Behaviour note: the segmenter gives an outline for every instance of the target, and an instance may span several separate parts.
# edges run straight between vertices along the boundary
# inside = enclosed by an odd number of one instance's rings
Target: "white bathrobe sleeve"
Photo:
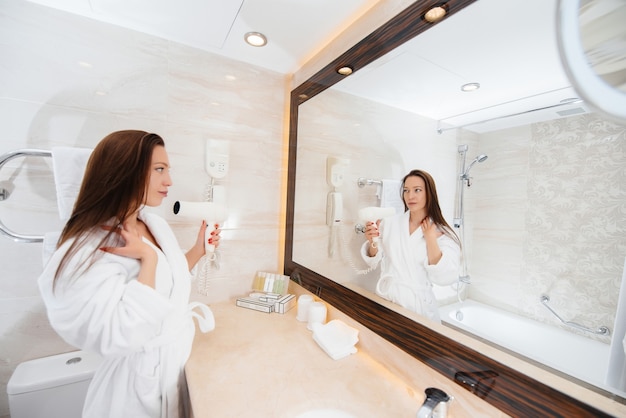
[[[75,275],[76,268],[90,252],[98,240],[94,239],[91,244],[79,250],[58,278],[53,289],[53,279],[61,259],[69,247],[70,242],[66,242],[52,257],[39,279],[39,286],[46,305],[50,323],[60,336],[70,344],[79,348],[96,352],[105,356],[114,355],[125,355],[141,350],[143,345],[159,334],[163,320],[173,308],[169,300],[150,287],[136,281],[140,266],[139,261],[108,253],[104,254],[86,271]]]
[[[369,256],[368,251],[369,245],[370,247],[370,243],[368,240],[363,243],[361,247],[360,252],[362,258],[368,266],[373,268],[376,267],[382,258],[382,251],[379,250],[375,256]]]

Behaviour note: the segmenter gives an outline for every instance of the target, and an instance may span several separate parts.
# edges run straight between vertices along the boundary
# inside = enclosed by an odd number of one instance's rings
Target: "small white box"
[[[275,303],[274,307],[274,311],[281,314],[284,314],[296,305],[296,300],[295,295],[291,294],[287,294],[279,298]]]
[[[265,302],[258,300],[260,299],[245,297],[241,297],[236,300],[236,306],[259,311],[267,313],[272,313],[274,310],[275,302]]]

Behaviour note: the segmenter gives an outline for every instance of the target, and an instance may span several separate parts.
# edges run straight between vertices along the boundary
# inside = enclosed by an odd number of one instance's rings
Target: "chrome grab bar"
[[[52,157],[52,151],[37,149],[19,149],[21,150],[12,151],[0,156],[0,171],[5,163],[15,158],[31,156],[35,156]],[[35,242],[43,242],[44,238],[43,236],[24,235],[13,232],[3,224],[0,219],[0,234],[4,235],[16,242],[32,243]],[[9,196],[8,191],[2,189],[0,192],[1,200],[6,200]]]
[[[555,316],[559,319],[560,322],[566,325],[580,330],[598,335],[603,335],[610,336],[610,329],[605,326],[601,326],[596,329],[589,328],[576,323],[570,321],[566,321],[548,305],[550,298],[548,295],[541,295],[540,298],[541,303]]]
[[[371,185],[382,185],[382,180],[367,179],[367,178],[360,177],[357,181],[358,187],[361,188],[365,187],[366,185],[370,186]]]

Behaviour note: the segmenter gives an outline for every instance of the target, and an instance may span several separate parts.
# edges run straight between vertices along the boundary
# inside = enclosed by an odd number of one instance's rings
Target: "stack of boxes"
[[[288,292],[289,277],[284,275],[264,272],[257,272],[253,281],[252,288],[252,292],[249,296],[241,297],[236,300],[236,305],[240,307],[251,309],[267,313],[278,312],[276,313],[284,314],[296,305],[296,300],[295,295],[286,293]]]

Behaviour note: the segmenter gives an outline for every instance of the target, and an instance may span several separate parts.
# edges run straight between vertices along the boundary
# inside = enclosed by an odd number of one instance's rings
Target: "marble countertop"
[[[439,388],[454,398],[449,407],[448,418],[472,418],[476,417],[505,418],[509,416],[448,378],[414,358],[353,319],[291,281],[288,292],[298,296],[306,293],[325,303],[328,309],[327,320],[338,319],[359,330],[358,352],[338,360],[331,359],[313,339],[307,324],[296,319],[297,306],[284,314],[268,314],[235,306],[235,299],[209,304],[216,318],[216,329],[206,334],[197,332],[186,371],[193,411],[196,418],[215,417],[254,417],[293,418],[315,409],[339,409],[359,418],[379,417],[414,417],[425,398],[424,390],[429,387]],[[591,404],[604,405],[610,415],[620,415],[624,405],[606,399],[595,393],[549,374],[543,382]],[[540,376],[531,364],[512,358],[507,354],[439,324],[428,324],[442,333],[451,333],[457,340],[498,360],[516,365],[522,372]],[[415,321],[424,320],[416,315]]]
[[[333,360],[314,341],[306,323],[296,320],[296,307],[284,314],[260,312],[235,306],[235,300],[211,305],[216,321],[216,330],[206,334],[197,333],[186,371],[194,417],[260,417],[293,418],[305,412],[317,409],[339,409],[360,418],[375,417],[414,417],[423,400],[423,394],[417,394],[386,368],[362,350],[338,360]]]

